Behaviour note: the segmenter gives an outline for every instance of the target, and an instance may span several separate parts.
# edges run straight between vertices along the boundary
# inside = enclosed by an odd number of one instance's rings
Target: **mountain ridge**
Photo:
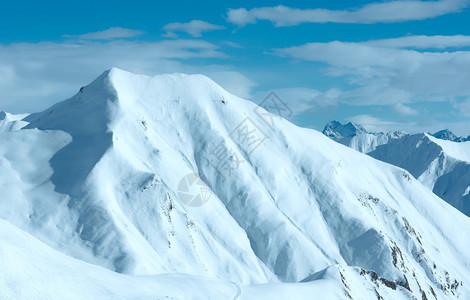
[[[385,144],[394,139],[399,139],[408,134],[402,131],[397,131],[382,133],[384,132],[369,132],[361,125],[350,122],[344,125],[337,121],[332,121],[327,123],[322,132],[325,135],[335,141],[364,153],[370,152],[376,149],[377,146]]]
[[[324,128],[322,132],[325,135],[337,141],[344,138],[352,138],[359,135],[366,134],[377,135],[375,136],[387,135],[402,136],[407,134],[406,132],[399,130],[395,131],[383,132],[374,132],[368,131],[361,125],[356,123],[350,122],[343,124],[335,120],[334,120],[327,123]],[[467,138],[460,136],[458,136],[448,129],[443,129],[433,134],[428,132],[427,134],[439,139],[443,140],[447,140],[457,142],[463,142],[470,141],[470,134]]]
[[[470,228],[469,219],[433,194],[406,171],[379,161],[334,142],[319,132],[298,127],[250,102],[231,95],[206,77],[194,75],[161,75],[150,77],[113,69],[82,89],[72,98],[27,118],[29,125],[22,130],[1,135],[0,158],[2,168],[15,170],[17,177],[0,176],[0,190],[3,194],[15,189],[7,205],[2,201],[0,217],[32,235],[53,248],[80,260],[131,276],[179,273],[202,276],[248,286],[240,289],[247,299],[269,292],[267,284],[278,298],[290,291],[288,283],[311,282],[297,286],[302,289],[334,285],[332,291],[340,298],[347,294],[354,298],[382,297],[388,299],[431,296],[431,289],[441,298],[470,294],[470,290],[459,283],[470,280],[468,242],[462,229]],[[180,183],[189,173],[199,177],[213,194],[202,207],[187,206],[179,193]],[[224,154],[225,161],[217,161],[220,153]],[[17,146],[28,154],[17,153]],[[20,163],[24,155],[29,160]]]
[[[466,142],[464,138],[456,136],[448,130],[443,130],[434,134],[424,133],[399,135],[390,133],[385,134],[381,133],[359,132],[348,138],[342,137],[340,133],[326,133],[331,139],[385,162],[406,169],[416,178],[437,195],[470,217],[470,199],[467,190],[470,185],[470,162],[470,143]],[[338,128],[342,128],[340,123],[336,122]],[[331,129],[328,125],[324,127]],[[391,134],[391,138],[386,136]]]

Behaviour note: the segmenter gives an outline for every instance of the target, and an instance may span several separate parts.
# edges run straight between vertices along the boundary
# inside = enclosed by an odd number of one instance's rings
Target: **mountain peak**
[[[369,132],[363,127],[361,125],[350,122],[344,125],[337,121],[330,121],[325,127],[322,133],[333,140],[364,153],[370,152],[376,149],[377,146],[384,144],[393,139],[399,139],[408,134],[402,131],[397,131],[382,133],[384,132]]]
[[[439,139],[452,141],[457,142],[461,142],[470,141],[469,136],[468,138],[457,136],[451,131],[447,129],[445,129],[432,134],[432,136]]]
[[[33,129],[0,136],[0,161],[5,171],[0,173],[0,194],[9,196],[9,200],[0,211],[0,217],[32,233],[49,245],[74,257],[118,272],[131,274],[123,278],[133,283],[133,275],[152,275],[166,273],[188,274],[220,279],[229,283],[231,297],[211,298],[237,298],[248,284],[276,283],[275,296],[297,298],[298,293],[288,292],[280,282],[292,283],[307,280],[315,283],[302,284],[302,290],[324,283],[324,279],[332,280],[341,295],[346,291],[355,299],[379,297],[386,299],[420,297],[432,289],[441,300],[452,292],[468,299],[470,289],[451,283],[468,281],[468,241],[454,232],[469,232],[470,221],[418,183],[406,171],[380,162],[336,143],[316,131],[299,128],[281,118],[271,118],[254,104],[231,95],[205,76],[177,74],[150,76],[137,75],[114,68],[105,72],[71,98],[28,118]],[[362,126],[332,122],[328,128],[346,136],[355,135],[369,148],[388,138],[385,134],[358,134],[367,132]],[[203,207],[192,207],[192,200],[208,196]],[[188,283],[183,277],[177,284]],[[259,294],[258,286],[250,289]],[[242,286],[235,291],[233,283]]]
[[[366,129],[360,125],[351,122],[344,124],[344,125],[339,122],[334,120],[335,121],[332,121],[327,124],[322,132],[327,136],[331,138],[333,137],[336,138],[340,138],[353,137],[357,135],[358,134],[364,133],[368,133]]]
[[[446,129],[439,131],[433,134],[432,136],[433,136],[440,139],[453,141],[458,138],[457,137],[454,133],[447,129]]]

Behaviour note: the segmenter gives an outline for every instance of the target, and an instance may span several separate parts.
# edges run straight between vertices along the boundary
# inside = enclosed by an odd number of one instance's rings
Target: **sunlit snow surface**
[[[470,142],[462,138],[458,138],[447,129],[434,134],[442,138],[437,138],[426,133],[422,133],[410,135],[399,131],[383,133],[368,132],[359,125],[351,123],[344,125],[336,121],[328,122],[323,131],[325,135],[338,142],[380,160],[406,169],[423,184],[429,188],[437,195],[465,214],[470,216],[470,197],[466,191],[470,183]],[[442,140],[447,137],[453,140]]]
[[[470,298],[469,246],[470,219],[440,199],[405,171],[379,161],[334,142],[317,131],[300,128],[259,108],[254,104],[231,95],[205,76],[176,74],[148,77],[111,69],[71,98],[24,120],[29,123],[23,130],[11,126],[0,134],[0,282],[0,295],[11,299],[311,299],[312,295],[325,299],[377,299],[379,295],[385,299],[434,298]],[[210,196],[198,206],[187,206],[178,196],[181,180],[195,173],[210,190]]]
[[[455,207],[468,216],[470,216],[470,196],[465,192],[470,183],[470,142],[456,142],[438,139],[427,134],[416,134],[407,136],[397,140],[393,140],[386,144],[379,146],[376,150],[369,153],[370,156],[381,160],[407,169],[413,176],[430,189],[437,195]]]

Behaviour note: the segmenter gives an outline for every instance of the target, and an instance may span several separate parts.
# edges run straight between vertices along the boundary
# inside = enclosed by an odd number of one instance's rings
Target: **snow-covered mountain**
[[[454,133],[447,129],[444,129],[433,134],[432,136],[433,136],[439,139],[452,141],[457,142],[461,142],[470,141],[470,136],[466,138],[460,136],[456,136]]]
[[[387,144],[380,146],[374,151],[369,153],[370,156],[406,169],[416,178],[440,197],[461,211],[468,216],[470,215],[470,142],[457,143],[457,142],[439,139],[424,133],[407,136],[401,139],[391,141]]]
[[[363,127],[361,125],[350,122],[344,125],[337,121],[331,121],[324,127],[323,134],[332,139],[342,144],[357,150],[363,153],[367,153],[375,150],[377,146],[385,144],[392,140],[399,139],[407,135],[407,133],[400,131],[389,132],[385,133],[381,132],[378,133],[374,132],[369,132]]]
[[[149,77],[114,69],[106,72],[71,98],[40,113],[30,115],[22,121],[29,123],[21,130],[10,130],[0,134],[0,206],[0,293],[10,298],[77,299],[155,298],[200,299],[311,299],[313,294],[326,299],[408,299],[413,298],[442,299],[470,297],[469,245],[470,219],[443,201],[405,171],[338,144],[316,131],[300,128],[248,101],[235,97],[204,76],[175,74]]]
[[[335,120],[326,125],[323,133],[334,140],[361,152],[366,153],[375,158],[408,170],[411,174],[440,197],[470,217],[470,145],[465,138],[458,137],[449,130],[442,130],[432,135],[423,133],[411,135],[399,132],[377,133],[368,132],[360,125],[350,123],[343,125]],[[357,128],[360,130],[348,130],[348,128]]]

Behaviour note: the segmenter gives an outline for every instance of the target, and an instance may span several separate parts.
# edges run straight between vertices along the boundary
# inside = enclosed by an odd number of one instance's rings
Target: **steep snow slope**
[[[32,237],[4,221],[0,219],[0,263],[2,267],[0,273],[0,299],[49,299],[189,299],[201,299],[205,298],[220,299],[230,299],[230,295],[236,295],[237,287],[230,283],[176,274],[172,275],[161,275],[149,277],[124,275],[112,272],[108,270],[76,260],[59,252],[53,250]]]
[[[360,125],[356,124],[350,122],[344,125],[336,121],[332,121],[327,124],[322,132],[329,138],[363,153],[367,153],[375,150],[377,146],[385,144],[392,140],[399,139],[407,135],[404,131],[398,131],[383,133],[369,132]]]
[[[370,156],[406,169],[416,178],[440,197],[470,217],[470,198],[468,190],[470,190],[470,142],[463,142],[459,143],[436,138],[427,134],[417,134],[404,137],[399,140],[395,140],[379,147],[374,151],[369,153]]]
[[[445,153],[454,158],[463,161],[470,162],[470,143],[464,142],[460,143],[452,141],[444,140],[429,136],[430,140],[438,145],[442,148]]]
[[[2,268],[0,274],[0,299],[34,299],[38,300],[89,299],[192,299],[311,299],[311,295],[319,295],[327,299],[339,299],[349,295],[358,299],[374,298],[377,292],[398,299],[406,299],[400,292],[389,288],[380,282],[376,283],[371,275],[364,281],[360,274],[361,270],[334,266],[313,275],[302,283],[290,284],[271,284],[244,286],[229,282],[181,274],[165,274],[150,276],[135,276],[119,274],[72,258],[48,247],[31,236],[5,221],[0,220],[0,261]],[[343,285],[347,277],[351,284],[346,291]]]
[[[399,131],[384,133],[369,133],[361,125],[350,123],[343,125],[337,121],[328,122],[323,131],[325,135],[338,142],[363,153],[367,153],[373,157],[406,169],[415,177],[437,195],[470,217],[470,142],[465,142],[466,138],[458,137],[448,130],[442,130],[433,135],[423,134],[409,135]]]
[[[19,192],[0,199],[1,217],[32,234],[50,246],[73,257],[124,273],[143,275],[166,273],[185,273],[245,284],[265,283],[247,287],[240,297],[266,293],[281,295],[291,290],[302,291],[304,287],[277,282],[312,282],[313,286],[331,287],[331,297],[350,295],[355,299],[367,298],[367,294],[393,299],[436,295],[438,299],[469,296],[469,238],[470,220],[437,197],[403,170],[378,161],[334,142],[318,132],[297,127],[247,101],[234,97],[204,76],[175,74],[146,77],[112,68],[72,98],[25,119],[30,124],[23,130],[6,135],[14,142],[19,144],[30,161],[22,165],[25,154],[17,153],[0,136],[4,171],[14,170],[18,175],[12,183],[7,176],[1,178],[0,195],[8,195],[6,188]],[[200,207],[187,206],[179,184],[191,173],[198,175],[213,194],[208,202]],[[49,137],[55,142],[45,142],[43,137]]]

